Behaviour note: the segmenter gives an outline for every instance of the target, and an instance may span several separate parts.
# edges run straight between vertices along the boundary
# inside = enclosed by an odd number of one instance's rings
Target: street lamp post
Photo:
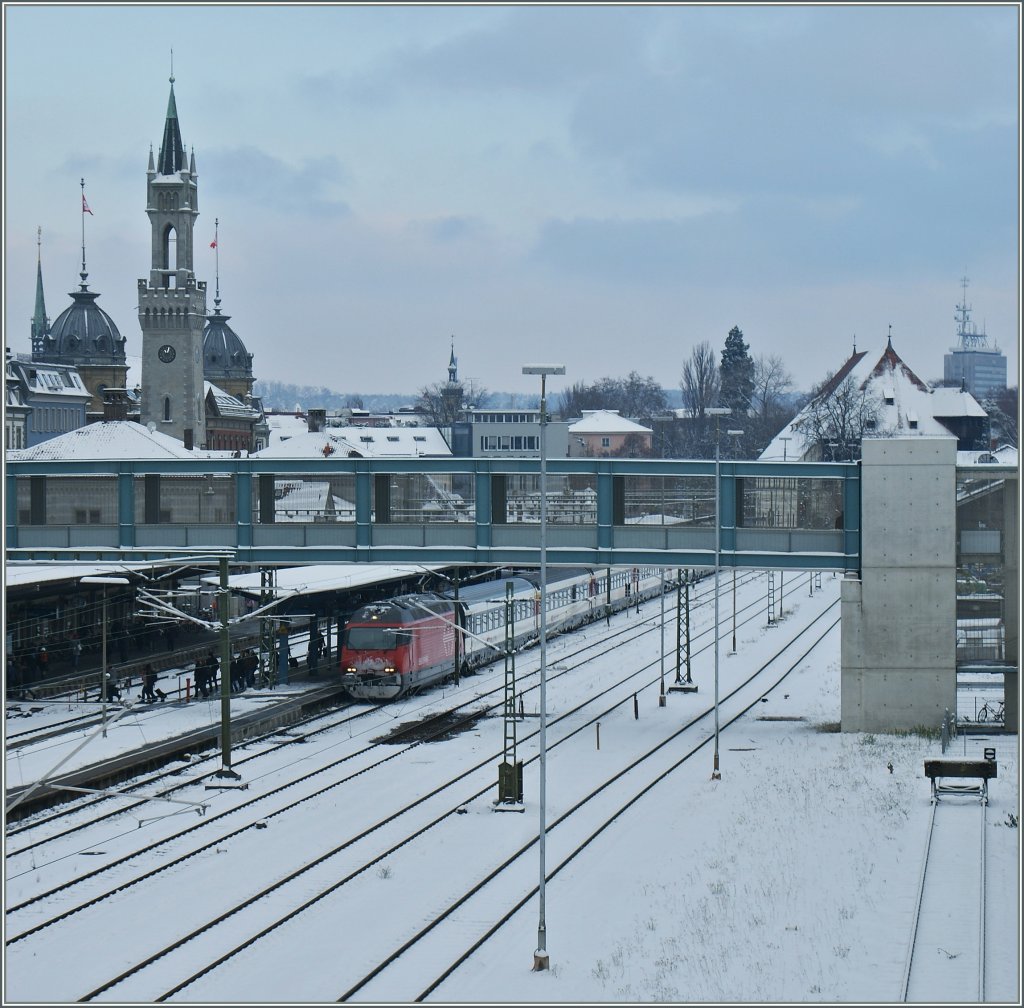
[[[664,708],[667,704],[665,681],[665,570],[662,566],[660,574],[661,599],[660,622],[660,682],[659,705]]]
[[[719,755],[719,586],[721,523],[720,504],[720,437],[716,436],[715,475],[715,567],[714,590],[714,750],[712,780],[721,779]],[[744,433],[739,430],[729,430],[727,434],[738,437]]]
[[[540,750],[539,771],[540,775],[539,796],[539,910],[537,948],[534,955],[534,970],[546,970],[550,966],[546,946],[546,919],[545,915],[546,875],[546,586],[546,531],[547,509],[546,484],[546,376],[551,375],[565,375],[565,365],[538,364],[522,366],[522,374],[541,375],[540,419],[540,579],[540,719],[539,742]]]
[[[733,610],[732,633],[732,652],[734,655],[737,651],[736,632],[736,622],[737,618],[736,603],[736,568],[733,564],[732,575],[732,596]],[[728,434],[734,437],[734,452],[733,456],[734,462],[738,456],[739,444],[739,439],[745,432],[741,430],[729,430]]]
[[[712,780],[721,779],[719,756],[719,585],[720,549],[720,438],[716,436],[715,475],[715,562],[714,585],[714,641],[713,645],[714,657],[714,743]]]
[[[95,575],[82,577],[79,583],[90,584],[98,584],[102,586],[102,600],[101,621],[102,625],[101,648],[101,700],[102,736],[107,737],[107,717],[106,713],[107,697],[107,585],[113,584],[126,585],[130,583],[127,578],[114,576]]]

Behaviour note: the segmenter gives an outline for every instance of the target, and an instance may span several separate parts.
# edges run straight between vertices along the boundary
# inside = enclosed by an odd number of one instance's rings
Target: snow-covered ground
[[[561,867],[571,847],[555,826],[548,835],[546,901],[548,972],[532,972],[539,908],[535,895],[426,998],[455,1003],[706,1002],[889,1002],[899,997],[931,803],[922,761],[941,755],[937,738],[839,733],[839,636],[838,627],[748,713],[720,731],[720,780],[712,780],[711,727],[700,728],[704,747],[626,809],[590,844]],[[177,1003],[318,1003],[336,1000],[367,968],[441,912],[481,866],[480,853],[519,845],[538,833],[537,739],[528,721],[520,730],[519,758],[525,761],[525,814],[494,814],[492,789],[446,821],[443,841],[396,854],[362,877],[359,893],[332,903],[326,900],[169,999]],[[152,951],[148,936],[216,916],[225,887],[252,890],[283,876],[294,858],[338,844],[391,800],[377,773],[347,779],[330,804],[310,800],[269,825],[225,843],[229,858],[203,857],[187,871],[174,869],[127,892],[117,920],[101,908],[82,911],[78,929],[54,929],[8,947],[4,1003],[70,1001]],[[628,702],[601,719],[600,748],[593,727],[548,750],[546,816],[549,827],[587,790],[712,703],[712,654],[706,649],[694,661],[698,694],[669,694],[664,708],[649,675],[639,695],[639,720]],[[982,747],[995,747],[1000,776],[989,785],[988,848],[991,865],[988,1000],[1019,1004],[1019,755],[1016,735],[957,738],[952,754],[981,759]],[[766,631],[760,618],[739,629],[737,655],[728,655],[730,622],[722,612],[720,695],[767,660],[775,645],[801,621],[825,610],[838,594],[838,581],[826,575],[814,596],[794,590],[782,626]],[[66,766],[161,737],[202,719],[217,720],[219,702],[184,707],[168,703],[128,713]],[[493,717],[451,740],[421,746],[403,771],[421,792],[501,745],[501,720]],[[96,857],[63,858],[50,866],[44,847],[32,859],[7,862],[6,905],[95,867]],[[356,993],[351,1000],[400,1003],[414,999],[449,965],[440,959],[424,965],[411,957]],[[549,680],[549,717],[552,721],[617,675],[627,661],[609,648],[578,675]],[[331,736],[283,750],[277,770],[270,764],[249,782],[249,798],[299,760],[310,769],[359,739]],[[520,888],[466,911],[458,923],[468,946],[537,883],[537,848]],[[33,780],[66,757],[75,742],[50,742],[7,753],[7,784]],[[114,855],[172,830],[174,816],[139,827],[128,817],[88,850]],[[417,717],[432,701],[424,696],[395,706],[385,717],[388,723]],[[657,661],[657,633],[633,644],[630,659]],[[211,815],[239,799],[235,792],[205,792]],[[574,646],[568,635],[548,645],[550,669]],[[463,690],[482,689],[498,670],[464,679]],[[613,630],[641,617],[623,613],[612,618]],[[90,930],[104,935],[99,964]],[[702,606],[694,628],[707,627],[709,606]],[[644,604],[642,620],[655,617],[658,601]],[[522,675],[537,657],[535,650],[521,657]],[[599,639],[605,624],[594,624],[584,634]],[[354,854],[334,870],[340,877],[356,858]],[[233,710],[261,699],[232,700]],[[409,903],[406,920],[392,909]],[[953,799],[974,815],[969,799]]]

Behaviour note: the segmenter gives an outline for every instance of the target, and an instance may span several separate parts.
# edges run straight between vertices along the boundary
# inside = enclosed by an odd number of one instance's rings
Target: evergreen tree
[[[746,416],[750,407],[755,385],[754,376],[754,363],[749,354],[749,346],[743,341],[743,332],[735,325],[727,335],[721,357],[720,374],[721,401],[723,406],[730,408],[735,419],[740,420]]]

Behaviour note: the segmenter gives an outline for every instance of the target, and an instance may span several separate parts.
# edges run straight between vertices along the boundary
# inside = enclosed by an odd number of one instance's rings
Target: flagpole
[[[215,276],[216,282],[215,305],[219,307],[220,298],[219,295],[219,218],[215,218],[215,237],[212,244],[215,251]]]
[[[81,192],[81,220],[82,242],[82,271],[83,283],[86,274],[85,239],[84,220],[86,209],[86,202],[84,194],[84,177],[80,179]]]

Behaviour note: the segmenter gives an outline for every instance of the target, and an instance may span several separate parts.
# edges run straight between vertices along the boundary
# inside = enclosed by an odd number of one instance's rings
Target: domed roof
[[[204,331],[203,352],[204,377],[216,383],[216,379],[231,378],[252,378],[252,357],[239,337],[227,323],[230,316],[222,314],[218,306],[212,315],[208,316]]]
[[[33,355],[42,362],[82,365],[126,365],[125,345],[126,341],[109,315],[95,303],[100,294],[89,291],[85,282],[87,274],[83,273],[80,291],[70,293],[73,303],[60,314],[43,337],[40,351]]]

